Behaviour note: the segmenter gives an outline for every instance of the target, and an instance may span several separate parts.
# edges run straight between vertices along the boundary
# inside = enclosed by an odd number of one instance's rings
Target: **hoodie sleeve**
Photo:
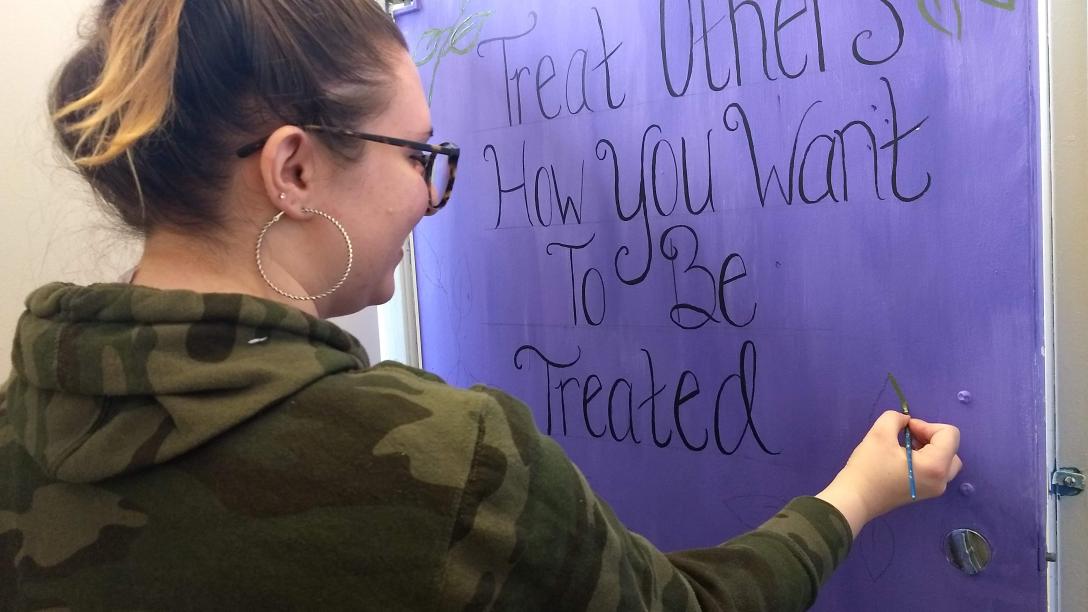
[[[538,431],[525,405],[494,389],[478,388],[483,393],[478,440],[453,529],[443,584],[444,610],[546,610],[787,611],[807,609],[815,600],[817,591],[848,553],[852,540],[847,522],[834,507],[813,497],[796,498],[760,528],[715,547],[664,554],[643,537],[627,530],[556,443]]]

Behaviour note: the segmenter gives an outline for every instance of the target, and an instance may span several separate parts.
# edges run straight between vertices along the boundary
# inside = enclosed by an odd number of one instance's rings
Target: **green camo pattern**
[[[452,388],[431,374],[389,362],[372,367],[357,340],[337,327],[286,306],[247,296],[157,290],[119,284],[80,286],[59,283],[43,287],[29,296],[13,348],[13,370],[0,402],[0,610],[490,610],[541,611],[802,610],[813,604],[818,588],[849,551],[850,529],[836,509],[814,498],[797,498],[759,529],[717,547],[664,554],[622,525],[555,442],[539,433],[526,406],[494,388]]]

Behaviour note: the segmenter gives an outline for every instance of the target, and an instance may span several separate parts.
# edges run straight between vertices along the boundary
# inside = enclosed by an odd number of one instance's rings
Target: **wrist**
[[[833,506],[843,515],[850,527],[853,537],[857,537],[862,529],[873,517],[865,501],[855,488],[843,484],[840,479],[836,478],[822,491],[814,496]]]

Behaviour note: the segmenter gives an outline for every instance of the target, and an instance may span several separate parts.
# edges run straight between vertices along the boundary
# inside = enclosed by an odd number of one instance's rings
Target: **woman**
[[[19,324],[0,422],[0,598],[13,609],[596,610],[790,610],[806,608],[866,522],[908,501],[905,456],[897,438],[909,419],[892,411],[881,416],[838,476],[818,496],[797,498],[761,528],[721,546],[666,555],[623,527],[554,442],[539,434],[526,407],[495,388],[453,389],[428,373],[389,363],[371,367],[357,340],[325,320],[389,300],[402,243],[419,219],[443,206],[449,194],[433,170],[438,156],[456,157],[456,148],[426,145],[432,126],[419,79],[397,27],[369,0],[106,0],[87,44],[62,68],[51,105],[62,148],[120,220],[145,237],[144,253],[128,284],[47,285],[32,294]],[[960,469],[957,429],[911,419],[919,498],[938,496]]]

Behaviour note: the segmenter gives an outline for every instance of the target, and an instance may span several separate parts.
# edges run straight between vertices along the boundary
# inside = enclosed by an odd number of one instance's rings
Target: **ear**
[[[260,169],[266,194],[273,206],[295,220],[305,220],[309,215],[303,212],[307,201],[312,195],[316,159],[313,138],[299,127],[287,125],[279,128],[269,137],[261,152]]]

